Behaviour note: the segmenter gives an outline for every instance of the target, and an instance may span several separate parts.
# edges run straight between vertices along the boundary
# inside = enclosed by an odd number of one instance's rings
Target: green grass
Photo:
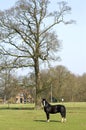
[[[8,106],[9,105],[0,105],[0,130],[41,130],[39,129],[44,130],[86,130],[86,103],[63,103],[67,108],[67,122],[65,123],[61,123],[60,121],[61,119],[60,114],[55,114],[50,116],[50,120],[51,119],[49,123],[46,122],[46,118],[45,114],[43,110],[37,110],[31,109],[35,106],[30,104],[31,105],[26,104],[16,105],[12,104],[9,106],[12,109],[4,109],[9,107]],[[30,109],[27,109],[28,108]]]

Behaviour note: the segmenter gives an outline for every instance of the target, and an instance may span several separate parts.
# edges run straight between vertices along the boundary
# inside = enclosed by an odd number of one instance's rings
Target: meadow
[[[16,104],[4,105],[0,105],[0,130],[41,130],[39,129],[44,130],[86,130],[86,102],[83,102],[79,103],[62,103],[66,106],[67,110],[67,122],[65,123],[61,123],[61,118],[60,114],[55,114],[50,116],[50,122],[46,122],[46,116],[43,110],[44,109],[38,110],[34,110],[34,104],[19,104],[21,105]]]

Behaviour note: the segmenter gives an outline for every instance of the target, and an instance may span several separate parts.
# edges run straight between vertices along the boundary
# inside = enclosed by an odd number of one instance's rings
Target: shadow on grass
[[[36,122],[48,122],[45,120],[33,120]],[[50,120],[50,122],[56,122],[61,123],[61,121],[55,120]]]
[[[12,107],[4,107],[0,108],[0,110],[34,110],[34,107],[26,108],[21,108],[23,107],[20,108],[16,107],[10,108]]]

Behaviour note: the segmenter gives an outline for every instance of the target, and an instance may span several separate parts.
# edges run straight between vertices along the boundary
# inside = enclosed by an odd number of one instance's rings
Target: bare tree
[[[60,47],[60,43],[59,42],[56,34],[52,30],[54,26],[61,23],[68,24],[72,23],[73,22],[72,20],[66,21],[65,20],[65,15],[69,13],[71,10],[71,9],[67,4],[66,2],[62,2],[58,3],[57,10],[58,11],[49,12],[48,10],[49,0],[19,0],[15,5],[14,7],[8,10],[3,11],[5,12],[0,12],[0,52],[1,56],[8,56],[7,60],[6,58],[8,65],[6,66],[13,68],[32,67],[34,68],[35,76],[36,90],[36,94],[35,101],[36,107],[40,106],[40,100],[39,102],[40,96],[41,85],[40,82],[40,66],[41,61],[45,61],[58,60],[58,56],[56,53]],[[45,22],[48,21],[49,19],[49,22],[52,18],[51,23]]]

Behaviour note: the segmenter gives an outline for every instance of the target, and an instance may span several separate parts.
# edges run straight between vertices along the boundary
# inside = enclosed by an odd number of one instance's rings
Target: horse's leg
[[[61,122],[64,123],[62,122],[66,122],[66,117],[65,119],[64,113],[60,113],[62,118]]]
[[[65,106],[63,110],[63,106],[60,112],[62,118],[61,122],[66,122],[66,111]]]
[[[61,122],[64,123],[62,122],[66,122],[66,118],[62,117],[62,118]]]
[[[49,113],[46,113],[47,121],[48,123],[49,121],[49,117],[50,119]]]
[[[63,124],[64,120],[64,119],[63,116],[61,121]]]

